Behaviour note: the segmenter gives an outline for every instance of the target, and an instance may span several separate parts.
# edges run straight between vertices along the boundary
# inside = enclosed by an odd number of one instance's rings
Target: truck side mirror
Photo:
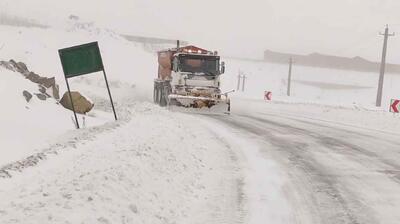
[[[224,74],[225,72],[225,62],[221,62],[221,74]]]
[[[173,63],[172,70],[176,72],[178,71],[178,60],[179,59],[175,58],[174,57],[173,61],[172,65]]]

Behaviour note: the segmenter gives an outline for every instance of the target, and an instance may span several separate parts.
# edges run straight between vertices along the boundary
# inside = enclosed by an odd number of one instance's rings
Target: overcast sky
[[[372,60],[380,60],[383,38],[377,34],[384,29],[384,25],[389,24],[392,29],[400,33],[400,0],[245,0],[144,0],[70,0],[66,1],[52,0],[1,0],[1,10],[31,17],[51,19],[58,18],[63,19],[70,14],[79,15],[82,19],[95,21],[100,25],[110,27],[122,33],[187,40],[201,46],[214,49],[228,55],[261,58],[264,49],[305,54],[315,52],[347,56],[354,56],[359,55]],[[400,63],[400,35],[390,39],[388,61]]]

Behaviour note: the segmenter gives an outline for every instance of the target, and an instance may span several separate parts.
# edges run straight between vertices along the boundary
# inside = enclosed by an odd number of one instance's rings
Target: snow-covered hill
[[[61,96],[66,90],[63,74],[58,54],[58,49],[84,43],[95,41],[99,42],[112,91],[117,105],[127,96],[140,101],[150,99],[151,95],[152,82],[156,69],[154,57],[151,53],[147,53],[140,46],[128,41],[109,30],[96,28],[93,24],[80,22],[73,18],[66,20],[64,27],[52,28],[46,28],[0,25],[0,31],[2,35],[1,41],[0,60],[7,61],[11,59],[23,62],[33,71],[44,76],[56,78],[56,82],[60,87]],[[26,90],[32,93],[38,92],[38,85],[30,81],[19,73],[0,68],[0,99],[4,107],[1,113],[0,146],[2,154],[0,161],[0,165],[23,158],[28,156],[67,131],[75,129],[71,119],[72,113],[56,103],[54,99],[42,101],[34,97],[30,102],[26,102],[21,92]],[[79,91],[93,99],[96,106],[94,111],[90,113],[85,122],[87,127],[93,126],[112,121],[113,117],[110,112],[110,107],[102,73],[98,73],[71,79],[71,89]]]

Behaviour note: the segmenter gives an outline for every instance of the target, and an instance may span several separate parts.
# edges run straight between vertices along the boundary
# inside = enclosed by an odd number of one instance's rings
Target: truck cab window
[[[217,75],[219,71],[218,67],[219,61],[215,58],[210,57],[208,56],[202,57],[196,56],[198,57],[185,57],[181,58],[180,63],[180,70],[185,72],[200,73],[204,73],[208,75]]]

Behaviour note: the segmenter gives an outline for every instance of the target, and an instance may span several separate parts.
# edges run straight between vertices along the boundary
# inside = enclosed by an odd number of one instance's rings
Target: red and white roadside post
[[[400,100],[396,99],[392,99],[390,105],[390,112],[395,113],[393,114],[400,113]]]
[[[268,91],[265,91],[264,94],[264,100],[269,101],[273,100],[272,99],[272,92]]]

